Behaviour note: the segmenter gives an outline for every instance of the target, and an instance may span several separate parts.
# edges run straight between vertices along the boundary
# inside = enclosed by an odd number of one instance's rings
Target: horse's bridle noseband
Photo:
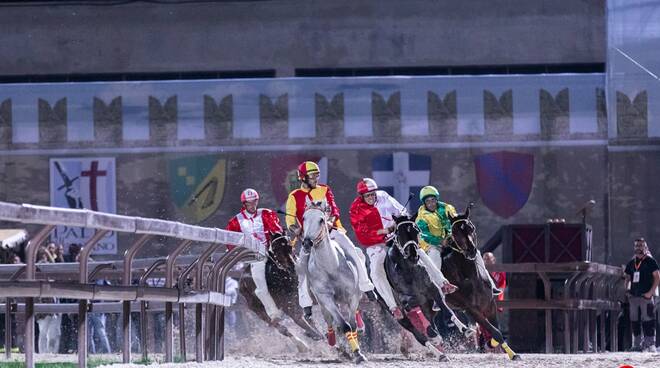
[[[282,269],[284,268],[282,264],[278,261],[273,251],[273,246],[275,242],[283,238],[288,240],[286,236],[287,235],[282,234],[270,240],[270,245],[267,252],[267,256],[278,268]]]
[[[401,254],[405,256],[404,250],[410,245],[413,245],[417,247],[419,245],[417,241],[418,240],[412,240],[414,239],[409,240],[402,245],[400,243],[398,239],[398,236],[394,236],[393,242],[397,247],[399,250]],[[412,224],[415,229],[420,230],[415,222],[410,220],[406,220],[396,224],[396,230],[395,230],[398,234],[399,227],[405,224]]]
[[[312,241],[312,246],[316,246],[328,236],[329,236],[329,232],[327,224],[325,225],[327,226],[321,226],[319,232]],[[326,212],[322,209],[317,207],[309,207],[306,211],[312,210],[316,210],[321,212],[325,221],[327,222]]]
[[[475,257],[468,257],[465,250],[461,249],[457,246],[458,243],[455,238],[453,229],[454,225],[463,222],[467,223],[473,229],[474,245],[476,249],[478,242],[477,238],[476,229],[473,223],[467,218],[465,219],[459,219],[451,223],[452,233],[449,238],[448,246],[453,250],[463,255],[469,260],[473,260]]]

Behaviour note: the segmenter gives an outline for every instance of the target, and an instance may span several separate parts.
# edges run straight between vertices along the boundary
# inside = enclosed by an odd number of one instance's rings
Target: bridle
[[[267,253],[267,256],[278,268],[283,269],[285,268],[277,259],[273,250],[274,245],[278,240],[283,239],[288,242],[288,237],[284,234],[279,234],[279,235],[270,240],[270,246]]]
[[[408,246],[412,245],[418,248],[418,243],[416,239],[412,239],[407,241],[403,244],[400,243],[397,235],[395,235],[393,239],[394,244],[402,255],[406,258],[405,251],[404,251]],[[406,220],[396,224],[395,234],[398,234],[399,229],[402,225],[411,224],[413,228],[418,230],[419,234],[419,229],[417,225],[414,221],[410,220]]]
[[[466,259],[470,260],[474,260],[476,256],[469,257],[466,253],[466,250],[462,249],[457,245],[458,243],[455,238],[453,229],[454,225],[458,224],[462,222],[466,223],[473,231],[472,232],[474,246],[477,247],[478,241],[477,237],[476,228],[473,223],[467,218],[464,219],[460,219],[456,220],[451,223],[452,233],[449,238],[448,246],[453,250],[463,255]]]
[[[329,236],[329,232],[327,224],[325,226],[321,226],[318,233],[316,235],[313,239],[312,242],[312,246],[316,246],[323,241]],[[312,210],[316,210],[322,213],[323,220],[324,219],[327,223],[327,217],[325,212],[323,209],[316,207],[309,207],[306,211]]]

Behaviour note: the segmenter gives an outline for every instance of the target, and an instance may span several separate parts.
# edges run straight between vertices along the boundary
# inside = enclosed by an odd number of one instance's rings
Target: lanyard
[[[640,261],[638,264],[635,260],[634,262],[634,266],[636,271],[638,271],[646,256],[646,254]]]

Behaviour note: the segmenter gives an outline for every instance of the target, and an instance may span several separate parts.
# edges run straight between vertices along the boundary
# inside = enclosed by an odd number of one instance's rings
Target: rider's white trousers
[[[380,295],[389,308],[390,310],[398,306],[397,305],[393,293],[393,291],[387,277],[384,264],[387,253],[387,249],[385,244],[377,244],[365,248],[370,260],[370,275],[374,285]]]
[[[487,278],[490,282],[492,288],[496,290],[496,286],[490,274],[487,270],[480,251],[477,248],[477,254],[475,259],[475,263],[477,267],[477,271],[481,274],[482,278]],[[442,263],[441,249],[437,247],[432,247],[428,251],[428,256],[432,261],[435,264],[436,268],[441,269]],[[444,278],[444,274],[442,277]]]
[[[371,282],[368,276],[366,266],[366,259],[364,254],[360,249],[356,248],[352,242],[343,231],[333,230],[330,234],[330,238],[338,243],[346,255],[352,257],[355,261],[357,265],[359,288],[363,293],[374,289],[374,286]]]
[[[435,247],[431,247],[428,251],[428,255],[426,252],[422,251],[419,252],[420,259],[420,263],[425,267],[433,283],[440,289],[442,285],[448,282],[448,281],[441,271],[442,262],[442,258],[441,253],[439,249]]]
[[[313,305],[313,301],[311,297],[307,280],[306,276],[307,272],[306,268],[308,263],[309,257],[309,253],[307,253],[302,249],[301,249],[297,266],[298,286],[299,305],[304,308],[306,307],[310,307]]]
[[[258,261],[251,264],[251,274],[256,286],[255,294],[263,305],[268,315],[271,319],[282,318],[283,314],[281,310],[277,306],[268,290],[266,278],[266,261]]]

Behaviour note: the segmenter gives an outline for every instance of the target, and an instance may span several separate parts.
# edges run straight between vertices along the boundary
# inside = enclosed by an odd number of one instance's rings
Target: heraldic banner
[[[116,171],[114,158],[104,158],[87,157],[83,158],[51,158],[50,163],[50,206],[77,209],[86,209],[108,213],[116,213]],[[51,237],[51,241],[64,245],[66,253],[70,244],[84,245],[94,234],[95,230],[68,226],[57,226]],[[93,254],[117,254],[116,232],[111,232],[97,244]]]

